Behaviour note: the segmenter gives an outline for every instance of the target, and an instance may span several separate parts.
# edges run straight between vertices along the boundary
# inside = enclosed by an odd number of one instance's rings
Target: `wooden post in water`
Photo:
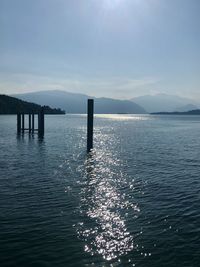
[[[91,152],[90,151],[93,147],[93,125],[94,109],[94,100],[92,99],[88,99],[87,114],[87,152]]]
[[[41,137],[45,136],[44,135],[44,108],[41,108],[40,112],[38,114],[38,135]]]
[[[26,114],[22,113],[22,131],[24,134],[24,130],[25,126],[24,128],[25,122],[25,115]]]
[[[29,135],[31,132],[31,114],[29,112]]]
[[[32,115],[32,135],[34,132],[34,112]]]
[[[17,115],[17,134],[20,134],[21,132],[21,115],[19,112]]]
[[[40,134],[40,130],[41,122],[41,117],[40,119],[41,115],[40,117],[40,110],[38,113],[38,136]]]
[[[41,111],[41,134],[43,137],[44,133],[44,108],[42,108]]]

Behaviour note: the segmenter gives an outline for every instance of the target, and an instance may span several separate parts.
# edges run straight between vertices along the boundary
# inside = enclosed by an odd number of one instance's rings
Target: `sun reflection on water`
[[[129,232],[126,225],[126,216],[130,209],[136,213],[139,213],[139,207],[134,203],[129,202],[126,198],[126,195],[122,193],[121,189],[126,183],[126,178],[120,171],[120,161],[111,151],[99,149],[91,152],[88,156],[83,167],[83,170],[85,181],[82,187],[81,194],[81,198],[80,213],[82,220],[77,226],[78,236],[85,241],[85,251],[90,253],[91,255],[98,254],[107,260],[111,260],[125,254],[134,249],[134,242],[133,237]]]
[[[120,120],[124,121],[131,120],[135,121],[142,120],[149,120],[150,118],[151,117],[147,114],[143,115],[145,114],[95,114],[95,117],[104,119],[108,119],[122,121]]]

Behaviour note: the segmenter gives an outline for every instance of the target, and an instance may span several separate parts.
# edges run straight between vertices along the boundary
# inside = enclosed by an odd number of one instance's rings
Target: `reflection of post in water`
[[[44,108],[40,108],[42,109],[38,112],[38,129],[35,128],[35,114],[33,113],[26,114],[24,113],[18,113],[17,116],[17,135],[24,134],[25,131],[28,131],[29,134],[33,134],[37,132],[40,139],[44,137]],[[26,122],[26,115],[28,115],[28,125],[27,129],[25,126]]]
[[[95,160],[94,156],[94,152],[87,154],[87,158],[85,164],[86,176],[87,174],[88,182],[94,175],[94,158]]]
[[[44,139],[44,135],[40,135],[42,136],[38,135],[38,143],[41,144],[43,143]]]

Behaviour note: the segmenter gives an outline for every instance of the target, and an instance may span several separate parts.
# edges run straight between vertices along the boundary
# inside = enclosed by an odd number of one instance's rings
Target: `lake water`
[[[97,115],[95,119],[94,150],[87,156],[86,151],[86,116],[76,115],[64,115],[62,116],[46,116],[45,123],[45,136],[43,140],[38,139],[37,135],[33,136],[26,134],[18,138],[16,134],[16,116],[0,116],[0,266],[47,266],[86,267],[93,266],[106,267],[127,266],[150,267],[195,267],[200,266],[200,116],[179,116]]]

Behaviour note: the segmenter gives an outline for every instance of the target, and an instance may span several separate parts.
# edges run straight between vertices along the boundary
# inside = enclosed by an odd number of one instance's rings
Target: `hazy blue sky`
[[[165,93],[174,94],[200,99],[200,0],[0,0],[0,93],[9,93],[56,89],[85,93],[96,96],[105,96],[119,98],[128,98],[145,94]]]

